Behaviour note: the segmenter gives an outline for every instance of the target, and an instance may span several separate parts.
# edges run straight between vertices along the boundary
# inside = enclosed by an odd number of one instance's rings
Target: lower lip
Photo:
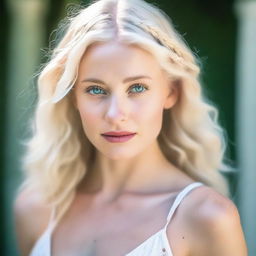
[[[130,134],[132,135],[117,136],[112,136],[102,135],[106,140],[110,142],[115,143],[125,142],[129,140],[135,136],[135,134]]]

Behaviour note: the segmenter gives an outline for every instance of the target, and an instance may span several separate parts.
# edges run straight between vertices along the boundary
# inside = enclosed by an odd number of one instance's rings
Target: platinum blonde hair
[[[208,103],[202,94],[199,78],[200,70],[198,60],[174,28],[168,17],[158,8],[141,0],[100,0],[79,11],[79,13],[71,18],[65,35],[53,51],[51,58],[40,74],[38,81],[38,101],[32,126],[32,135],[27,144],[27,150],[23,160],[26,177],[21,188],[27,188],[39,190],[46,202],[58,209],[58,219],[62,216],[70,205],[74,197],[77,186],[86,174],[93,160],[95,150],[85,136],[82,127],[80,118],[72,103],[70,91],[76,81],[80,60],[87,48],[95,42],[105,42],[116,39],[123,43],[135,45],[148,51],[159,60],[159,64],[168,74],[171,82],[179,88],[179,98],[174,107],[169,110],[165,110],[162,128],[158,138],[161,148],[167,159],[191,177],[212,187],[224,195],[228,195],[228,185],[220,171],[228,171],[229,167],[224,162],[224,155],[226,148],[226,144],[223,130],[218,123],[218,111],[214,106]]]

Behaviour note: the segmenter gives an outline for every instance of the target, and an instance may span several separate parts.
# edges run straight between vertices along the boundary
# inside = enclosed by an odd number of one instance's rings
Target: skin
[[[52,238],[52,255],[61,255],[116,256],[128,253],[164,226],[169,209],[178,193],[183,188],[194,181],[165,159],[156,140],[161,128],[163,110],[172,108],[178,101],[178,88],[170,82],[167,76],[161,69],[155,58],[149,53],[135,46],[128,46],[114,41],[106,43],[96,44],[88,49],[82,58],[79,68],[78,78],[72,93],[74,106],[80,115],[85,134],[97,150],[96,159],[88,175],[78,187],[76,196],[71,206],[61,221],[55,229]],[[174,255],[179,256],[243,256],[248,255],[237,209],[231,200],[221,195],[209,187],[204,186],[194,190],[184,199],[167,227],[167,236]],[[22,255],[28,255],[34,243],[44,231],[49,221],[50,211],[36,193],[23,192],[16,198],[15,209],[17,236]],[[119,143],[110,143],[101,136],[103,132],[122,130],[136,132],[136,136],[127,142]],[[143,90],[142,85],[148,88]],[[98,89],[91,88],[96,85]]]
[[[151,55],[145,51],[133,46],[128,47],[117,42],[92,46],[83,57],[80,65],[78,78],[74,90],[74,99],[75,105],[80,114],[85,134],[97,150],[96,163],[92,172],[96,175],[90,181],[90,185],[99,189],[98,196],[105,200],[111,201],[125,191],[134,190],[154,181],[159,174],[159,169],[165,171],[171,166],[162,153],[156,139],[161,130],[163,110],[170,108],[175,104],[178,94],[177,89],[171,85],[165,73],[160,69],[159,65]],[[100,134],[115,130],[122,131],[137,132],[134,138],[124,143],[111,143],[105,140]],[[92,85],[100,88],[99,92],[92,89],[86,92]],[[91,82],[97,79],[103,82]]]

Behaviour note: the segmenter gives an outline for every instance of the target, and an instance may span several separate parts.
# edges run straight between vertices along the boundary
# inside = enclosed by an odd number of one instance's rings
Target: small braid
[[[143,23],[140,23],[143,29],[149,33],[162,45],[169,49],[176,54],[177,58],[174,59],[179,62],[191,70],[196,71],[197,74],[199,70],[199,69],[194,60],[194,56],[187,51],[182,47],[181,47],[180,43],[170,39],[170,36],[158,29],[153,26],[147,25]]]

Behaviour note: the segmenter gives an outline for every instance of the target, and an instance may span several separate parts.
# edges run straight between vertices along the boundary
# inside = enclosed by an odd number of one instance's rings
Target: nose
[[[109,100],[105,117],[108,122],[113,124],[124,121],[127,119],[127,108],[126,108],[124,100],[120,99],[122,98],[115,95],[112,95],[109,99]]]

